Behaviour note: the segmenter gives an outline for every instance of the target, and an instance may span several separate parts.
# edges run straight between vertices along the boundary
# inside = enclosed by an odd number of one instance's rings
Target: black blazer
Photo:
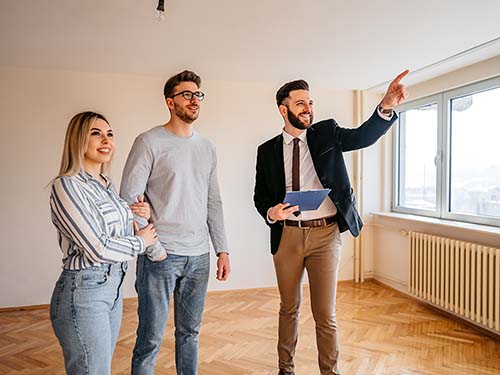
[[[338,224],[341,232],[349,229],[353,236],[358,236],[363,224],[355,206],[355,198],[352,190],[342,152],[360,149],[374,144],[380,137],[386,133],[397,118],[395,114],[390,121],[383,120],[375,111],[369,119],[357,128],[353,129],[340,127],[333,119],[321,121],[312,125],[307,129],[306,137],[315,170],[323,187],[331,189],[329,196],[337,208],[339,215]],[[269,224],[266,219],[268,209],[283,201],[286,191],[283,155],[283,136],[280,134],[259,146],[257,152],[256,175],[254,193],[254,204],[260,214],[271,228],[271,251],[274,255],[278,249],[283,228],[283,222]]]

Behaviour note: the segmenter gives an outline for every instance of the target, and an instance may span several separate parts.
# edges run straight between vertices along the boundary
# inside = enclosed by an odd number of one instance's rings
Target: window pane
[[[399,205],[403,207],[427,210],[436,210],[436,188],[437,172],[435,163],[435,159],[437,152],[437,128],[438,124],[437,107],[437,103],[428,105],[406,111],[400,113],[399,131],[400,137],[399,142],[400,148],[399,153],[400,157],[399,164]]]
[[[450,211],[454,213],[460,213],[500,218],[500,88],[494,89],[451,100],[451,124],[450,191]]]

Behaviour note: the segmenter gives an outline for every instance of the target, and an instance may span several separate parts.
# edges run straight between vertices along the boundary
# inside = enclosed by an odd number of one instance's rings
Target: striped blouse
[[[144,239],[134,235],[133,222],[133,215],[128,205],[116,192],[112,184],[103,176],[108,183],[107,189],[88,173],[82,171],[74,176],[65,176],[55,179],[52,185],[50,200],[51,213],[52,221],[58,232],[58,241],[63,254],[63,269],[78,270],[105,263],[114,263],[128,260],[145,251]]]

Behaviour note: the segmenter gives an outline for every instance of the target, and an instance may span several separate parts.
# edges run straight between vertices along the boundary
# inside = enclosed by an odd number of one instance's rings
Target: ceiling
[[[278,84],[290,79],[303,78],[320,87],[336,89],[362,89],[372,87],[390,79],[404,69],[418,70],[454,55],[500,37],[500,0],[427,0],[411,1],[367,0],[257,0],[249,1],[227,0],[166,0],[166,20],[158,22],[155,16],[156,0],[50,0],[22,1],[0,0],[0,65],[33,68],[113,73],[159,75],[166,77],[184,68],[195,69],[204,79],[257,81]],[[496,52],[481,53],[481,59],[500,53],[498,47]]]

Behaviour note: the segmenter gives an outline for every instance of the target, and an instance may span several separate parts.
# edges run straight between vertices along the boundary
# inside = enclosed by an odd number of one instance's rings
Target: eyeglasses
[[[176,97],[174,96],[182,95],[183,98],[189,101],[191,101],[194,95],[199,101],[203,101],[205,95],[203,92],[199,91],[193,92],[187,90],[178,93],[170,97],[172,98]]]

